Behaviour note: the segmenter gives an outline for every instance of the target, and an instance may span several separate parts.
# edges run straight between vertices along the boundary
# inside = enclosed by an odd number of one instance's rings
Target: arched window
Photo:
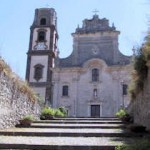
[[[92,69],[92,81],[95,82],[99,81],[99,70],[97,68],[93,68],[95,69]]]
[[[40,25],[46,25],[46,19],[44,18],[43,17],[40,21]]]
[[[37,81],[41,79],[43,76],[43,68],[44,66],[40,64],[38,64],[34,66],[34,77]]]
[[[41,42],[45,41],[45,34],[47,34],[43,31],[40,31],[38,34],[38,41]]]
[[[69,88],[68,85],[64,85],[62,88],[62,96],[68,96],[69,92],[68,93]]]

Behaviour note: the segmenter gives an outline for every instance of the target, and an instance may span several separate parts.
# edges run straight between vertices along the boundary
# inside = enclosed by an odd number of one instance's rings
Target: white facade
[[[30,72],[30,76],[29,81],[32,82],[37,82],[35,78],[34,79],[34,74],[35,66],[40,63],[40,64],[44,66],[43,69],[43,74],[41,79],[39,79],[39,82],[46,82],[47,80],[47,76],[48,62],[48,56],[41,56],[43,57],[39,56],[32,56],[31,59]]]
[[[122,82],[123,80],[124,84],[128,84],[129,82],[129,75],[128,77],[129,66],[118,67],[118,66],[111,67],[107,66],[105,62],[103,60],[97,59],[91,59],[84,63],[83,67],[81,69],[80,67],[76,68],[57,68],[53,70],[53,77],[52,82],[54,87],[53,88],[53,106],[55,107],[59,107],[63,106],[64,107],[68,110],[69,116],[84,117],[91,117],[91,107],[94,105],[99,106],[100,109],[98,109],[101,118],[102,117],[111,117],[115,116],[115,114],[122,105],[126,106],[128,102],[128,96],[123,96],[122,91]],[[96,68],[99,70],[99,81],[95,82],[92,81],[92,69],[93,69]],[[68,96],[63,96],[62,93],[63,87],[64,85],[68,85],[69,89],[68,90]],[[97,93],[94,93],[94,88],[98,91],[95,91]]]
[[[65,107],[68,111],[68,116],[85,117],[114,117],[116,112],[122,107],[126,107],[129,102],[129,98],[127,94],[127,87],[130,80],[129,76],[130,64],[129,66],[131,57],[125,56],[119,51],[118,46],[118,35],[121,33],[113,26],[109,26],[109,22],[106,18],[100,19],[98,15],[95,14],[92,19],[87,19],[83,20],[83,24],[81,28],[79,27],[76,28],[75,33],[72,34],[73,38],[73,52],[69,57],[61,59],[60,57],[56,58],[56,66],[52,70],[53,74],[52,76],[53,92],[52,107]]]
[[[35,46],[37,45],[38,33],[42,28],[36,28],[32,31],[34,32],[32,42],[32,50],[35,50]],[[44,30],[46,33],[46,38],[45,36],[46,42],[45,40],[46,49],[49,50],[50,36],[51,32],[50,34],[50,28],[45,27]]]

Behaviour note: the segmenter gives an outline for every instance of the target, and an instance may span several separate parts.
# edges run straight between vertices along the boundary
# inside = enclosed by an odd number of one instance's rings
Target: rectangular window
[[[64,85],[62,88],[62,96],[68,96],[69,93],[68,92],[69,88],[68,85]]]
[[[43,68],[44,66],[40,64],[38,64],[34,66],[34,77],[37,81],[41,79],[43,75]]]
[[[92,70],[92,81],[95,82],[99,81],[99,70],[95,68],[93,69]]]
[[[123,95],[127,95],[127,94],[128,85],[127,84],[123,84],[123,88],[122,86],[123,90]]]

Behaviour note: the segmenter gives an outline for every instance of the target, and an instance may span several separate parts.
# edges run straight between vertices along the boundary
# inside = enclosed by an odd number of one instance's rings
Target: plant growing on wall
[[[37,99],[38,101],[38,98],[35,94],[35,93],[30,87],[26,81],[24,81],[17,76],[11,69],[9,65],[1,58],[0,59],[0,72],[3,72],[5,76],[7,76],[14,84],[17,90],[18,90],[22,93],[27,95],[30,101],[35,102]]]
[[[12,71],[9,65],[1,58],[0,59],[0,72],[4,72],[6,76],[9,76],[9,78],[12,73]]]
[[[20,121],[19,119],[20,125],[21,126],[26,127],[30,126],[33,121],[35,120],[33,116],[31,115],[28,115],[24,116]]]
[[[148,72],[147,62],[150,60],[150,34],[148,34],[148,35],[145,39],[145,43],[139,48],[136,49],[135,57],[134,60],[133,65],[132,78],[131,82],[129,86],[129,93],[131,94],[131,98],[134,99],[135,99],[138,94],[139,93],[143,90],[144,86],[144,83],[147,78]]]

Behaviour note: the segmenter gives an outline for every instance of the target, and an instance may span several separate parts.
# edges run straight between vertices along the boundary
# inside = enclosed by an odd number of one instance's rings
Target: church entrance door
[[[100,105],[91,105],[91,117],[98,118],[100,117]]]

